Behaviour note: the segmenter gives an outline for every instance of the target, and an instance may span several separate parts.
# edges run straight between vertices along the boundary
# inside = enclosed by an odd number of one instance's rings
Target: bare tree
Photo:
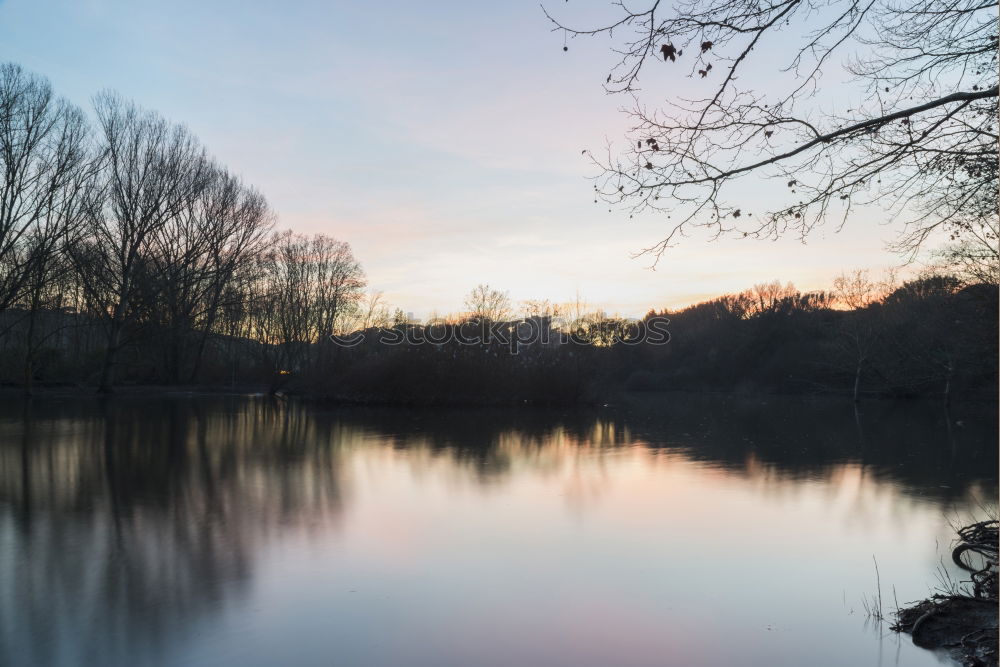
[[[879,279],[872,278],[870,270],[861,268],[842,273],[834,279],[834,286],[833,293],[836,303],[843,307],[853,310],[865,309],[872,304],[883,299],[897,287],[896,274],[894,270],[889,270]]]
[[[66,249],[76,243],[87,202],[93,174],[87,167],[75,169],[75,175],[50,196],[51,205],[40,222],[30,230],[25,241],[25,271],[21,298],[15,303],[27,311],[27,323],[24,329],[24,353],[23,380],[25,393],[31,394],[34,379],[35,361],[40,345],[65,328],[60,322],[41,333],[38,329],[38,321],[44,309],[56,314],[72,303],[72,291],[67,277],[73,277],[73,269]]]
[[[206,169],[204,187],[192,189],[181,212],[167,221],[153,236],[151,258],[156,268],[161,316],[167,335],[164,347],[167,373],[170,381],[179,381],[184,369],[190,367],[190,381],[196,379],[206,343],[216,321],[221,302],[239,266],[252,261],[262,249],[271,226],[272,215],[263,197],[217,165]]]
[[[229,354],[235,383],[238,356],[250,352],[252,365],[270,361],[267,350],[276,343],[292,368],[303,359],[315,362],[332,352],[328,336],[363,317],[368,324],[387,324],[390,318],[379,293],[373,294],[362,311],[364,275],[348,244],[326,236],[271,235],[274,215],[262,195],[212,160],[191,132],[108,91],[95,97],[96,122],[92,134],[82,112],[54,96],[47,81],[12,65],[0,65],[0,318],[3,349],[24,349],[24,385],[30,388],[40,347],[59,334],[68,356],[85,357],[104,350],[99,389],[107,393],[115,383],[115,371],[127,352],[145,375],[173,382],[196,379],[213,336],[221,338]]]
[[[105,92],[96,97],[98,155],[100,162],[100,197],[95,198],[88,210],[86,239],[71,249],[86,289],[88,298],[107,324],[107,341],[99,388],[103,392],[111,391],[117,358],[138,312],[136,296],[156,283],[151,277],[155,269],[154,248],[157,237],[169,222],[181,214],[206,186],[209,162],[202,147],[184,127],[173,125],[113,93]]]
[[[263,259],[262,281],[254,315],[256,336],[268,344],[277,346],[280,353],[278,363],[285,370],[290,370],[298,361],[297,349],[311,342],[310,319],[311,300],[308,293],[308,278],[305,266],[308,252],[307,239],[289,232],[274,235]]]
[[[352,325],[354,329],[366,329],[374,327],[389,327],[393,320],[389,312],[389,309],[384,300],[384,294],[380,291],[371,291],[364,299],[358,309],[358,314],[356,324]]]
[[[63,100],[55,97],[48,80],[25,71],[18,64],[0,64],[0,168],[4,174],[0,182],[0,313],[20,297],[30,276],[42,271],[78,218],[74,213],[78,194],[83,185],[87,159],[87,125],[82,111]]]
[[[496,322],[503,321],[510,318],[512,311],[510,299],[507,292],[493,289],[487,284],[479,284],[465,297],[465,305],[469,318],[473,319]]]
[[[325,361],[330,335],[338,331],[338,327],[353,316],[362,297],[365,283],[363,270],[355,258],[348,244],[321,234],[310,237],[289,232],[276,235],[264,261],[265,266],[263,296],[258,313],[260,334],[265,341],[278,345],[282,352],[280,362],[286,371],[300,367],[314,344],[319,343],[319,361]]]
[[[995,217],[984,217],[981,221],[970,222],[961,234],[953,234],[950,242],[945,245],[934,253],[934,268],[943,272],[955,275],[967,283],[980,283],[994,285],[1000,284],[1000,221]]]
[[[244,293],[239,286],[248,279],[267,248],[268,236],[276,218],[263,195],[254,188],[243,184],[234,176],[224,171],[218,175],[209,191],[215,193],[207,222],[209,277],[203,308],[198,315],[196,326],[200,333],[191,379],[196,380],[209,335],[215,330],[220,310],[243,307]]]
[[[755,284],[748,294],[750,306],[747,315],[758,315],[778,311],[784,303],[797,297],[799,293],[791,282],[784,285],[778,279],[771,282]]]
[[[862,378],[885,332],[885,328],[879,303],[896,288],[895,274],[891,270],[880,280],[873,279],[867,269],[856,269],[848,273],[843,273],[834,280],[833,294],[836,303],[849,310],[839,322],[834,343],[839,354],[844,360],[844,366],[853,374],[853,401],[859,402]]]
[[[590,156],[600,170],[596,197],[640,211],[662,211],[672,219],[664,239],[646,250],[657,258],[689,227],[704,227],[717,235],[776,237],[789,233],[804,236],[830,216],[844,220],[856,205],[880,203],[903,215],[906,227],[895,247],[911,256],[939,228],[961,235],[983,218],[995,219],[997,208],[997,68],[998,18],[995,3],[978,0],[780,0],[766,5],[750,0],[647,0],[637,9],[615,1],[617,18],[601,26],[576,28],[546,12],[555,29],[573,37],[605,35],[611,39],[620,58],[605,79],[607,91],[634,95],[628,150]],[[692,80],[693,96],[673,94],[663,109],[648,109],[639,95],[639,81],[652,63]],[[779,184],[766,210],[748,211],[744,182],[750,177],[776,179]],[[835,64],[847,59],[846,73]]]
[[[25,391],[30,392],[34,374],[33,363],[39,340],[37,325],[40,309],[56,296],[49,288],[61,258],[60,250],[80,224],[80,204],[90,179],[87,124],[82,112],[64,100],[55,97],[47,80],[10,63],[0,65],[0,166],[4,175],[0,182],[0,314],[14,305],[24,311],[27,322],[22,326],[24,358],[23,372]]]
[[[337,332],[357,314],[366,283],[361,265],[354,256],[349,244],[318,233],[310,239],[308,265],[311,275],[316,337],[321,354],[327,354],[332,343],[330,337]]]

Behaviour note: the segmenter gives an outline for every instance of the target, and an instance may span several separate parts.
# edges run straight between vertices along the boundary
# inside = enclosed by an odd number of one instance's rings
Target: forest
[[[597,312],[560,316],[559,306],[507,321],[511,341],[476,338],[477,344],[462,342],[470,336],[446,336],[447,328],[481,330],[483,316],[474,310],[454,321],[424,326],[399,323],[396,328],[416,328],[410,339],[430,338],[440,343],[408,345],[387,344],[384,337],[370,335],[353,347],[339,349],[333,366],[313,365],[299,377],[302,386],[344,400],[383,403],[527,402],[532,403],[601,402],[618,398],[622,392],[687,391],[794,394],[835,394],[853,397],[934,397],[948,403],[953,397],[994,397],[997,379],[997,285],[964,282],[953,276],[931,274],[898,284],[873,281],[865,269],[839,275],[829,292],[801,292],[777,281],[674,311],[650,311],[643,320],[667,326],[670,340],[652,342],[647,333],[657,327],[637,327],[635,322]],[[552,333],[520,345],[518,327],[535,320]]]
[[[482,284],[471,290],[461,311],[423,323],[412,321],[397,307],[392,313],[379,292],[368,292],[363,268],[347,242],[322,234],[308,236],[275,229],[276,219],[263,194],[218,162],[185,126],[172,123],[110,91],[96,95],[91,116],[55,94],[47,80],[14,64],[0,65],[0,151],[5,172],[0,188],[0,384],[28,393],[41,387],[77,387],[106,393],[123,386],[166,386],[287,392],[358,403],[567,403],[608,401],[624,392],[684,390],[909,397],[995,397],[997,382],[997,286],[995,257],[980,250],[996,242],[989,230],[980,246],[950,245],[939,251],[933,268],[905,282],[858,268],[835,278],[828,292],[803,292],[778,280],[678,310],[653,309],[639,321],[590,310],[583,303],[555,304],[542,300],[513,304],[506,292]],[[653,340],[649,331],[670,332]]]

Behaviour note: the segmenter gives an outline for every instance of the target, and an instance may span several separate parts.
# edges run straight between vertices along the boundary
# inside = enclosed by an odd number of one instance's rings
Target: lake
[[[996,406],[944,406],[924,403],[852,403],[839,401],[660,395],[637,398],[624,406],[567,410],[327,408],[262,396],[172,395],[143,397],[0,399],[0,665],[69,665],[608,666],[852,666],[948,664],[868,616],[865,607],[881,593],[883,610],[924,597],[948,577],[961,578],[948,557],[954,525],[997,504]]]

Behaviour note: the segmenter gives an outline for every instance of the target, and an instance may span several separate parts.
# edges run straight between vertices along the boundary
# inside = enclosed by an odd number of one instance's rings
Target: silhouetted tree
[[[834,215],[845,219],[854,205],[881,202],[904,212],[908,225],[896,248],[915,253],[937,228],[963,235],[985,218],[995,218],[997,209],[998,19],[995,4],[973,0],[873,0],[864,4],[850,0],[781,0],[765,5],[747,0],[716,0],[701,2],[647,0],[635,5],[614,2],[616,18],[595,26],[574,27],[546,12],[556,29],[572,37],[604,35],[611,39],[619,59],[604,82],[608,92],[636,94],[626,152],[590,157],[603,174],[596,193],[607,202],[673,214],[668,235],[648,250],[658,256],[689,226],[704,226],[718,235],[775,237],[788,233],[805,235],[818,223]],[[652,82],[662,75],[647,70],[653,64],[677,76],[686,74],[693,83],[673,86],[666,107],[649,109],[639,95],[640,76]],[[786,187],[771,194],[766,210],[749,211],[738,185],[750,176],[773,178]],[[846,61],[846,72],[836,72],[836,63]]]
[[[24,71],[18,64],[0,64],[0,167],[4,171],[0,183],[0,313],[20,297],[30,274],[49,259],[77,219],[74,209],[87,160],[87,126],[82,112],[64,100],[56,98],[47,79]]]
[[[80,209],[89,181],[88,127],[83,114],[78,108],[55,96],[47,79],[24,71],[18,64],[0,64],[0,168],[4,177],[0,180],[0,316],[15,305],[26,314],[27,321],[23,328],[23,378],[26,391],[30,391],[37,340],[37,322],[40,309],[52,295],[45,291],[58,269],[60,250],[80,224]],[[0,329],[9,329],[14,323],[0,319]]]
[[[106,322],[107,344],[99,384],[100,391],[109,392],[113,385],[116,360],[139,310],[135,298],[140,290],[154,289],[156,267],[154,249],[158,236],[199,197],[208,184],[210,171],[208,159],[195,138],[182,126],[172,125],[154,113],[143,109],[113,93],[105,92],[96,97],[97,143],[101,196],[94,199],[87,213],[85,238],[70,248],[89,299]]]
[[[256,314],[265,340],[278,346],[282,351],[280,361],[286,370],[299,369],[312,345],[317,345],[319,361],[325,361],[332,345],[328,338],[355,314],[365,286],[364,272],[347,243],[319,234],[311,237],[286,232],[276,236],[264,260],[263,297]]]
[[[167,377],[174,382],[179,381],[185,369],[189,369],[188,379],[196,379],[207,340],[214,328],[223,299],[240,265],[256,261],[264,247],[271,224],[272,215],[263,196],[220,167],[214,166],[206,169],[205,186],[188,199],[179,214],[170,218],[152,237],[151,258],[156,268],[158,287],[157,311],[167,336],[164,347]]]
[[[969,222],[960,233],[952,233],[950,241],[933,254],[939,271],[953,274],[969,284],[985,284],[996,285],[1000,284],[1000,219],[995,215],[986,215],[979,219]]]
[[[884,333],[880,303],[895,286],[895,279],[892,273],[879,282],[871,277],[867,269],[857,269],[848,273],[841,273],[834,281],[833,295],[836,303],[848,310],[839,321],[835,331],[835,337],[832,342],[836,352],[833,362],[838,363],[853,375],[853,398],[856,403],[860,398],[862,377],[876,350],[880,338]]]
[[[507,292],[490,288],[489,284],[479,284],[465,297],[465,305],[469,318],[497,322],[509,319],[512,314],[511,303]]]

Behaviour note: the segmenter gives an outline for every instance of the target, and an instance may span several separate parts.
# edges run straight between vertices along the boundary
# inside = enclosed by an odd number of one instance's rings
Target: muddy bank
[[[997,581],[998,525],[996,519],[977,523],[959,529],[959,540],[952,553],[953,562],[969,572],[969,580],[958,585],[947,594],[939,594],[898,611],[892,630],[909,633],[917,646],[929,649],[946,651],[954,660],[967,667],[996,667],[998,663],[998,594]]]
[[[936,596],[900,611],[894,629],[911,634],[915,645],[929,649],[943,649],[962,665],[973,667],[996,666],[998,645],[997,600],[982,600],[961,596]]]

